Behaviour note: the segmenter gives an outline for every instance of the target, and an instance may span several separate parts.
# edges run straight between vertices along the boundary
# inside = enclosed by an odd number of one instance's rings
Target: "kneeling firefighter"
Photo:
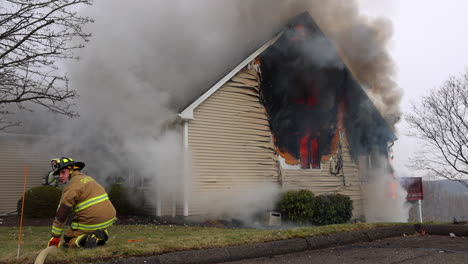
[[[82,162],[75,161],[70,158],[63,157],[51,161],[53,173],[61,183],[65,184],[52,228],[52,237],[49,242],[48,246],[59,246],[60,242],[60,238],[64,230],[68,218],[71,217],[71,225],[65,230],[63,247],[71,247],[94,248],[94,247],[104,245],[109,238],[107,229],[116,219],[116,211],[103,187],[92,178],[80,172],[86,165]]]

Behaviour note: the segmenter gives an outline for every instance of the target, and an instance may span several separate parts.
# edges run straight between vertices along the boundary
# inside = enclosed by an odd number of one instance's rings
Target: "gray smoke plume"
[[[220,78],[251,52],[269,39],[284,26],[288,20],[303,11],[309,11],[326,35],[336,43],[345,61],[361,84],[365,87],[384,117],[393,125],[400,117],[399,103],[403,93],[394,80],[394,64],[387,50],[387,45],[392,35],[392,23],[385,19],[372,19],[359,15],[358,1],[333,0],[329,1],[309,0],[287,0],[227,1],[205,0],[196,2],[190,1],[136,1],[111,4],[98,2],[91,10],[92,14],[97,20],[93,27],[94,37],[86,51],[102,49],[108,54],[117,53],[112,58],[104,58],[126,68],[133,76],[150,84],[153,94],[155,89],[169,100],[166,105],[178,111],[181,105],[186,105],[204,90]],[[103,57],[99,55],[96,60]]]
[[[165,1],[143,0],[133,1],[115,0],[111,1],[96,1],[95,5],[84,11],[96,20],[88,29],[94,35],[80,55],[81,61],[65,65],[72,86],[81,96],[76,104],[81,118],[70,120],[56,117],[52,120],[41,113],[24,117],[32,131],[47,130],[53,135],[53,142],[48,142],[56,156],[67,155],[85,161],[90,175],[103,179],[121,177],[134,184],[144,178],[153,179],[147,185],[152,185],[165,196],[170,196],[180,191],[182,154],[180,133],[170,127],[180,111],[221,78],[246,57],[281,30],[288,20],[305,11],[309,11],[326,35],[335,42],[347,64],[360,82],[365,86],[386,119],[394,122],[399,119],[400,112],[398,106],[402,94],[393,81],[393,63],[386,50],[386,45],[391,35],[391,23],[384,20],[369,21],[359,15],[357,2],[349,0],[232,0],[228,1],[210,0],[177,0]],[[331,58],[330,63],[337,62]]]
[[[402,97],[402,89],[398,87],[395,81],[395,65],[387,50],[388,43],[392,36],[393,30],[391,21],[382,18],[372,19],[360,15],[357,1],[331,0],[329,1],[310,1],[309,11],[317,23],[328,37],[335,41],[344,60],[357,79],[366,89],[368,94],[385,119],[393,126],[400,119],[401,113],[399,104]]]
[[[170,128],[178,113],[252,52],[282,29],[288,20],[305,9],[287,1],[224,1],[208,0],[203,1],[131,1],[98,2],[87,12],[96,20],[89,28],[94,36],[83,51],[79,63],[68,66],[73,87],[79,91],[81,96],[77,104],[81,117],[77,120],[60,122],[58,126],[51,126],[63,153],[87,159],[90,175],[107,179],[124,178],[129,185],[144,183],[157,193],[157,197],[148,195],[152,207],[167,207],[156,202],[181,197],[183,183],[181,137],[179,131]],[[235,211],[228,205],[222,205],[225,211]],[[270,197],[266,200],[269,204],[274,200]],[[257,199],[244,199],[250,202]],[[238,204],[232,206],[239,208]]]

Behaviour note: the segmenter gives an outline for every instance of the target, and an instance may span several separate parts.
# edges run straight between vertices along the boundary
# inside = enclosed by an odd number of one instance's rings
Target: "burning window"
[[[333,65],[324,65],[319,62],[320,58],[313,57],[310,49],[324,47],[313,47],[317,35],[324,37],[318,30],[312,20],[305,20],[289,27],[280,39],[260,56],[262,76],[262,87],[261,91],[263,102],[269,115],[270,125],[278,152],[288,165],[299,165],[301,169],[320,168],[320,163],[325,154],[329,154],[333,139],[336,135],[338,108],[339,102],[343,95],[342,89],[346,76],[344,69]]]
[[[369,164],[365,167],[381,165],[375,163],[372,157],[378,155],[388,156],[387,143],[396,140],[391,128],[382,117],[370,100],[365,92],[339,57],[336,49],[332,42],[327,39],[309,15],[305,12],[292,21],[279,39],[256,59],[260,64],[261,72],[261,98],[268,114],[270,126],[276,148],[285,164],[304,169],[315,168],[320,168],[321,161],[329,160],[336,155],[343,138],[347,141],[352,158],[358,163],[358,156],[370,156]]]

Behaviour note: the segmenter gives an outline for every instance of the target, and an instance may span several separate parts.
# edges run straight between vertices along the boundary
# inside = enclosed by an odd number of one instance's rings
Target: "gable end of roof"
[[[213,86],[209,89],[201,96],[181,112],[178,116],[184,119],[189,120],[194,119],[194,109],[196,108],[220,88],[253,60],[265,50],[276,42],[276,41],[284,32],[280,32],[273,38],[258,49],[243,61]]]

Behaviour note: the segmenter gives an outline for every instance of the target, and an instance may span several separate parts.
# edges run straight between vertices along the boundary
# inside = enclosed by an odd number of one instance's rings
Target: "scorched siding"
[[[278,162],[271,136],[268,120],[264,107],[260,102],[258,94],[258,74],[254,71],[246,68],[238,73],[194,110],[194,120],[189,121],[188,134],[189,150],[192,156],[193,164],[193,177],[192,194],[189,207],[189,215],[203,215],[209,205],[211,213],[217,205],[217,198],[229,192],[231,196],[242,195],[242,190],[246,188],[259,185],[263,183],[279,183],[279,171]]]

